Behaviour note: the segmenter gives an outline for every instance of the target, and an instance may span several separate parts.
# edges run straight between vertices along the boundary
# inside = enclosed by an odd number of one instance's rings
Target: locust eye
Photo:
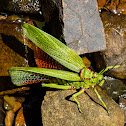
[[[98,81],[101,82],[103,80],[101,79]]]
[[[103,86],[105,80],[103,79],[99,79],[99,86]]]

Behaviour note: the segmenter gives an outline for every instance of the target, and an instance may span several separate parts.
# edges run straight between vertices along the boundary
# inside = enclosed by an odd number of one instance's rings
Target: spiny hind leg
[[[77,104],[78,105],[78,109],[80,113],[83,113],[80,108],[80,104],[78,100],[77,101],[76,97],[81,94],[85,91],[85,88],[82,88],[80,91],[72,95],[72,97]]]
[[[99,74],[103,74],[104,73],[110,69],[114,68],[118,68],[123,65],[126,61],[126,60],[124,61],[119,65],[111,66],[109,66],[99,72]]]
[[[109,116],[110,114],[110,112],[109,112],[107,107],[105,103],[103,101],[101,97],[97,91],[95,87],[93,87],[94,90],[97,95],[98,98],[102,103],[108,114]]]

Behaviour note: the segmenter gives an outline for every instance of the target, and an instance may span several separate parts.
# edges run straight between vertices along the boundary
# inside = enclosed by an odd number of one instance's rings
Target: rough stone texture
[[[96,67],[100,70],[108,66],[112,66],[116,64],[121,64],[125,59],[126,61],[126,16],[124,15],[120,15],[120,16],[112,14],[108,12],[105,12],[101,14],[101,18],[103,22],[105,32],[106,42],[106,50],[99,53],[95,53],[95,58],[94,58],[96,62]],[[126,79],[126,62],[125,64],[121,66],[121,67],[117,69],[113,69],[109,74],[109,76],[112,76],[117,78]]]
[[[64,37],[67,44],[72,49],[79,54],[87,53],[88,52],[93,52],[106,49],[105,48],[105,40],[103,30],[102,22],[101,22],[97,8],[97,1],[95,0],[88,1],[86,0],[78,0],[80,1],[74,0],[63,0],[63,11],[64,33]]]
[[[99,88],[98,91],[101,96],[103,100],[106,104],[110,112],[110,116],[109,117],[105,109],[102,107],[100,102],[95,93],[92,89],[88,89],[86,90],[87,94],[83,93],[76,98],[79,100],[81,106],[81,110],[83,111],[82,115],[78,110],[77,105],[73,102],[66,100],[65,97],[69,96],[77,91],[73,90],[68,90],[52,91],[48,91],[46,94],[42,103],[41,109],[42,111],[42,118],[43,126],[123,126],[124,124],[124,112],[115,101],[114,101],[103,92]],[[91,99],[92,97],[94,101],[91,100],[89,96],[91,96]],[[74,101],[73,100],[72,97],[70,100]]]
[[[103,50],[106,48],[104,35],[102,23],[100,19],[99,14],[97,8],[97,1],[95,0],[88,1],[86,0],[78,0],[80,1],[74,0],[62,0],[62,4],[61,1],[53,0],[47,0],[42,2],[42,11],[45,19],[47,23],[46,23],[48,28],[47,32],[48,32],[59,39],[61,39],[61,36],[63,36],[63,38],[68,46],[69,47],[79,54],[81,54]]]

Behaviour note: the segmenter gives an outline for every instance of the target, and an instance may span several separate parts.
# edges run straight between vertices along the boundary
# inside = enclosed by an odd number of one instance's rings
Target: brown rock
[[[87,126],[123,126],[124,124],[124,113],[121,109],[118,104],[114,103],[116,102],[114,101],[103,92],[99,89],[98,90],[98,91],[101,96],[103,100],[107,106],[110,112],[110,116],[109,117],[105,109],[103,108],[101,103],[97,97],[95,93],[92,89],[87,89],[86,92],[88,93],[83,93],[76,98],[79,100],[81,107],[81,111],[82,109],[83,113],[79,113],[77,106],[78,105],[73,102],[69,101],[64,98],[68,96],[69,96],[77,91],[73,90],[67,90],[53,91],[49,91],[47,92],[43,102],[42,103],[41,112],[42,110],[42,118],[43,126]],[[89,96],[91,96],[91,99],[92,97],[94,101],[91,100]],[[71,99],[72,101],[74,100],[72,99]]]
[[[10,97],[7,95],[5,95],[4,98],[4,106],[5,110],[9,110],[12,109],[10,110],[14,109],[15,105],[15,98],[14,97]]]
[[[110,1],[106,3],[108,4],[105,4],[104,8],[110,11],[115,14],[120,14],[118,15],[122,14],[126,14],[126,1],[124,0],[110,0],[112,1],[108,0]]]
[[[6,126],[12,126],[14,118],[14,114],[13,110],[10,110],[6,112],[5,123]]]
[[[2,15],[0,15],[0,20],[3,20],[7,18],[8,17],[6,17]]]
[[[82,56],[82,59],[86,67],[90,67],[91,66],[91,62],[89,60],[85,55],[83,58]]]
[[[119,6],[118,4],[117,12],[120,14],[126,14],[126,1],[125,0],[121,0]]]
[[[20,108],[21,108],[22,104],[20,102],[16,101],[15,100],[15,105],[13,109],[14,113]]]
[[[10,67],[23,66],[29,66],[29,62],[28,59],[31,58],[32,60],[33,56],[34,58],[32,49],[34,48],[33,43],[32,43],[26,39],[23,38],[21,28],[21,23],[12,23],[12,19],[11,17],[11,21],[7,19],[5,20],[1,20],[0,23],[0,50],[1,54],[0,63],[0,76],[8,76],[8,70]],[[13,20],[15,20],[14,18]],[[33,62],[32,63],[33,65]]]
[[[11,15],[7,17],[7,20],[10,21],[15,21],[19,19],[20,18],[16,15]]]
[[[98,2],[98,9],[102,9],[100,10],[105,9],[108,11],[112,12],[114,14],[118,14],[118,15],[122,14],[126,14],[126,1],[124,0],[104,0],[100,1],[102,0],[97,0]]]
[[[98,9],[99,9],[103,8],[106,4],[106,0],[97,0],[98,4]]]
[[[95,57],[96,65],[99,70],[103,69],[108,66],[113,66],[119,64],[121,64],[125,59],[126,61],[126,40],[125,42],[126,36],[126,17],[123,15],[118,16],[118,15],[111,14],[108,12],[106,12],[101,14],[101,18],[103,22],[104,26],[106,41],[106,50],[99,53],[95,53]],[[126,79],[126,64],[125,64],[120,67],[121,68],[113,69],[109,74],[109,76],[112,76],[117,78]]]
[[[119,104],[122,109],[124,110],[125,114],[125,125],[126,123],[126,99],[121,97],[119,100]]]

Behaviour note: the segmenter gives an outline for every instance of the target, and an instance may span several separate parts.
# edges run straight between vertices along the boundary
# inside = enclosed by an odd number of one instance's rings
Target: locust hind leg
[[[85,91],[85,88],[82,88],[80,91],[72,95],[72,97],[77,104],[78,105],[78,109],[80,113],[83,113],[80,108],[80,104],[78,100],[77,101],[76,97],[81,94]]]
[[[109,112],[107,107],[105,103],[103,101],[101,97],[97,91],[95,87],[93,87],[94,90],[98,98],[102,103],[108,114],[109,117],[110,113],[111,112]]]

